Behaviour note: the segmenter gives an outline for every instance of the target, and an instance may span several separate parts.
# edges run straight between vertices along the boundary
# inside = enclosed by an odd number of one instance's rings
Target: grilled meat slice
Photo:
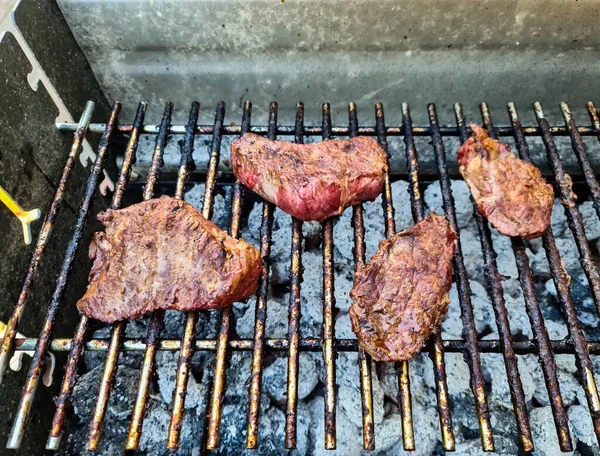
[[[431,334],[438,331],[443,317],[448,310],[449,300],[448,294],[452,281],[452,261],[457,237],[445,217],[439,216],[432,212],[422,221],[382,242],[369,264],[362,267],[356,273],[355,284],[350,294],[353,301],[349,311],[353,330],[356,334],[362,347],[377,361],[385,362],[407,360],[420,351]]]
[[[273,203],[286,212],[301,220],[308,221],[312,220],[321,221],[329,217],[341,214],[345,208],[366,200],[373,200],[382,192],[385,174],[387,170],[387,158],[385,152],[375,139],[367,137],[356,137],[349,140],[329,140],[306,145],[277,140],[273,141],[254,134],[246,134],[233,142],[231,148],[231,158],[234,174],[242,183],[265,199]]]
[[[479,210],[500,233],[510,236],[520,236],[526,239],[531,239],[541,236],[549,226],[554,200],[554,193],[551,185],[547,184],[536,167],[532,164],[522,161],[510,152],[509,146],[489,137],[485,129],[471,123],[473,134],[461,147],[458,153],[459,170],[470,190]]]
[[[94,261],[89,277],[89,287],[77,304],[80,311],[89,317],[108,322],[140,317],[147,312],[159,309],[194,310],[224,307],[247,297],[255,291],[261,270],[261,259],[258,250],[244,241],[235,239],[206,219],[190,204],[164,195],[120,210],[108,210],[99,214],[98,218],[106,227],[105,233],[97,232],[90,246],[89,255]]]

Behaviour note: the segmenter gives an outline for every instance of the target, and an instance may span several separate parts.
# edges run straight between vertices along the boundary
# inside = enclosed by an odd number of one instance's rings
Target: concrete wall
[[[227,101],[229,122],[240,122],[242,101],[250,98],[254,103],[256,120],[265,123],[269,101],[279,101],[283,122],[292,122],[295,102],[305,101],[308,122],[318,122],[322,101],[332,102],[334,121],[345,123],[347,102],[356,101],[365,123],[373,120],[373,103],[384,101],[388,120],[399,123],[401,102],[406,101],[412,104],[416,121],[425,122],[425,103],[436,102],[441,110],[441,122],[453,122],[451,106],[456,101],[464,102],[467,116],[476,115],[479,101],[488,101],[500,123],[508,122],[504,105],[511,100],[517,102],[523,112],[536,100],[541,100],[558,119],[557,103],[563,100],[570,102],[581,120],[584,103],[600,93],[595,78],[600,69],[600,0],[496,0],[477,2],[465,0],[423,1],[411,0],[241,1],[105,0],[101,2],[82,0],[57,0],[77,40],[84,51],[108,99],[119,99],[125,103],[125,116],[131,119],[140,98],[150,102],[149,118],[158,119],[165,100],[176,102],[176,121],[184,121],[192,99],[202,102],[202,122],[211,123],[217,100]],[[523,116],[533,123],[533,115]]]

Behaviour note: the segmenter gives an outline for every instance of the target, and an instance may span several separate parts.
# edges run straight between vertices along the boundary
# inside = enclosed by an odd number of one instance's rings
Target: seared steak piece
[[[554,199],[553,187],[546,183],[538,169],[532,164],[522,161],[510,152],[509,146],[489,137],[485,129],[471,123],[473,134],[461,147],[458,153],[459,170],[470,190],[479,210],[499,232],[508,236],[520,236],[526,239],[531,239],[541,236],[549,226]]]
[[[426,340],[432,333],[438,331],[443,317],[448,310],[449,300],[448,294],[452,281],[452,261],[457,237],[445,217],[439,216],[432,212],[422,221],[382,242],[369,264],[362,267],[356,273],[355,284],[350,294],[353,301],[349,311],[353,330],[356,334],[362,347],[377,361],[400,361],[409,359],[422,349]]]
[[[190,204],[164,195],[120,210],[108,210],[99,214],[97,218],[106,226],[106,231],[96,233],[90,246],[89,255],[94,261],[89,277],[89,286],[84,296],[77,304],[80,311],[89,317],[109,323],[130,318],[138,318],[147,312],[159,309],[191,310],[224,307],[247,297],[255,291],[261,270],[261,259],[258,250],[244,241],[235,239],[206,219]]]
[[[382,192],[385,174],[387,170],[387,158],[385,152],[374,138],[366,137],[356,137],[349,140],[330,140],[305,145],[276,140],[270,140],[254,134],[246,134],[233,142],[231,148],[231,160],[235,176],[247,187],[286,212],[303,221],[321,221],[329,217],[341,214],[345,208],[366,200],[373,200]]]

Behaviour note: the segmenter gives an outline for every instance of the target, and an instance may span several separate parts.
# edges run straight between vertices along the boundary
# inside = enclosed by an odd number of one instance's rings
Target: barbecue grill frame
[[[212,139],[207,176],[203,214],[211,218],[222,135],[239,135],[249,131],[274,139],[278,135],[293,135],[299,144],[305,136],[375,136],[387,152],[387,136],[404,136],[411,206],[415,222],[423,218],[423,204],[419,187],[418,156],[414,136],[431,136],[446,214],[457,233],[453,199],[447,170],[443,138],[456,135],[464,142],[468,134],[460,104],[455,105],[457,127],[439,127],[435,105],[428,105],[430,126],[413,126],[408,105],[403,105],[402,124],[386,128],[382,104],[375,105],[376,126],[359,126],[356,105],[349,104],[349,126],[332,126],[328,104],[323,105],[322,126],[304,127],[304,105],[298,103],[295,126],[277,126],[277,103],[271,103],[269,126],[251,126],[251,103],[246,101],[241,125],[224,126],[225,103],[218,103],[213,126],[197,126],[199,103],[192,103],[188,125],[171,125],[173,105],[167,102],[161,125],[144,125],[145,103],[140,103],[134,124],[118,124],[120,104],[116,102],[108,124],[90,124],[85,112],[79,124],[56,124],[60,130],[76,132],[69,160],[73,160],[87,132],[104,134],[87,185],[78,218],[42,333],[38,338],[15,339],[19,319],[43,249],[36,249],[24,287],[25,295],[16,307],[0,353],[0,367],[14,350],[36,350],[7,447],[18,449],[39,378],[41,365],[48,350],[70,352],[47,449],[58,449],[65,423],[68,401],[76,381],[76,372],[83,350],[108,352],[88,440],[88,449],[98,449],[106,409],[116,371],[118,354],[122,351],[146,351],[126,446],[129,451],[138,447],[156,350],[180,351],[172,418],[167,438],[167,448],[177,449],[191,359],[195,351],[215,351],[216,362],[205,433],[200,437],[209,450],[218,447],[221,404],[224,393],[227,356],[231,350],[252,351],[252,363],[247,448],[257,448],[258,440],[262,366],[264,351],[288,351],[288,370],[285,448],[296,447],[296,428],[298,357],[300,351],[323,352],[325,371],[325,448],[335,449],[335,358],[337,352],[358,352],[363,413],[363,445],[366,450],[376,449],[371,384],[371,360],[354,339],[334,338],[333,220],[323,221],[323,334],[321,338],[299,337],[302,241],[302,222],[293,219],[289,338],[281,339],[266,338],[265,330],[268,292],[269,261],[274,205],[264,202],[261,232],[261,253],[264,263],[257,295],[254,339],[229,339],[229,308],[220,312],[218,339],[194,339],[197,312],[188,313],[182,340],[166,340],[159,337],[164,312],[155,312],[149,322],[147,339],[124,339],[125,322],[114,324],[110,339],[84,339],[89,319],[82,317],[73,338],[52,338],[52,328],[68,278],[71,262],[80,244],[82,229],[98,185],[109,144],[116,133],[131,135],[111,207],[118,208],[129,179],[140,135],[157,134],[156,146],[143,197],[149,199],[158,180],[168,135],[185,135],[175,197],[181,198],[193,163],[194,135],[212,135]],[[495,261],[493,244],[487,223],[475,209],[485,266],[485,274],[501,339],[479,341],[473,319],[470,292],[460,244],[454,258],[454,275],[459,292],[465,340],[443,340],[438,336],[431,337],[427,348],[433,361],[443,449],[452,451],[455,447],[444,362],[444,352],[463,352],[470,368],[471,384],[479,422],[483,450],[494,451],[493,435],[479,356],[483,353],[503,353],[522,450],[534,450],[515,354],[539,353],[561,449],[570,452],[573,448],[556,373],[554,354],[575,353],[596,434],[600,442],[600,403],[589,354],[600,354],[600,341],[585,340],[569,290],[569,280],[550,230],[542,238],[569,332],[569,340],[550,341],[532,284],[532,275],[522,239],[511,239],[534,338],[528,341],[513,341]],[[600,277],[590,255],[581,216],[574,203],[553,136],[569,136],[588,185],[597,213],[600,218],[600,188],[588,159],[582,137],[596,135],[600,142],[600,122],[594,103],[586,104],[592,125],[578,128],[566,103],[560,104],[565,126],[549,126],[540,103],[534,105],[538,126],[522,127],[514,103],[507,105],[511,127],[494,127],[486,103],[481,104],[482,121],[491,136],[514,136],[520,158],[530,162],[525,136],[541,136],[580,255],[596,306],[600,312]],[[402,437],[405,450],[414,449],[408,363],[399,363],[399,402],[403,425]],[[356,268],[364,262],[364,228],[362,222],[362,204],[353,208]],[[382,198],[386,236],[392,236],[395,230],[390,178],[387,174]],[[235,181],[230,234],[239,237],[244,187]],[[42,228],[39,242],[46,243],[54,220],[48,216]],[[61,205],[63,184],[55,196],[51,211]],[[72,168],[66,165],[61,182],[66,184]]]

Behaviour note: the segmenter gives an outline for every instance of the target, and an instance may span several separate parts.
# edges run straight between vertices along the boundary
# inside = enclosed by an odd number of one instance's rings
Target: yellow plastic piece
[[[19,219],[22,224],[25,244],[28,245],[32,243],[32,237],[30,224],[41,217],[41,213],[40,209],[34,209],[30,211],[24,211],[12,197],[7,193],[5,189],[0,186],[0,199],[15,216]]]

